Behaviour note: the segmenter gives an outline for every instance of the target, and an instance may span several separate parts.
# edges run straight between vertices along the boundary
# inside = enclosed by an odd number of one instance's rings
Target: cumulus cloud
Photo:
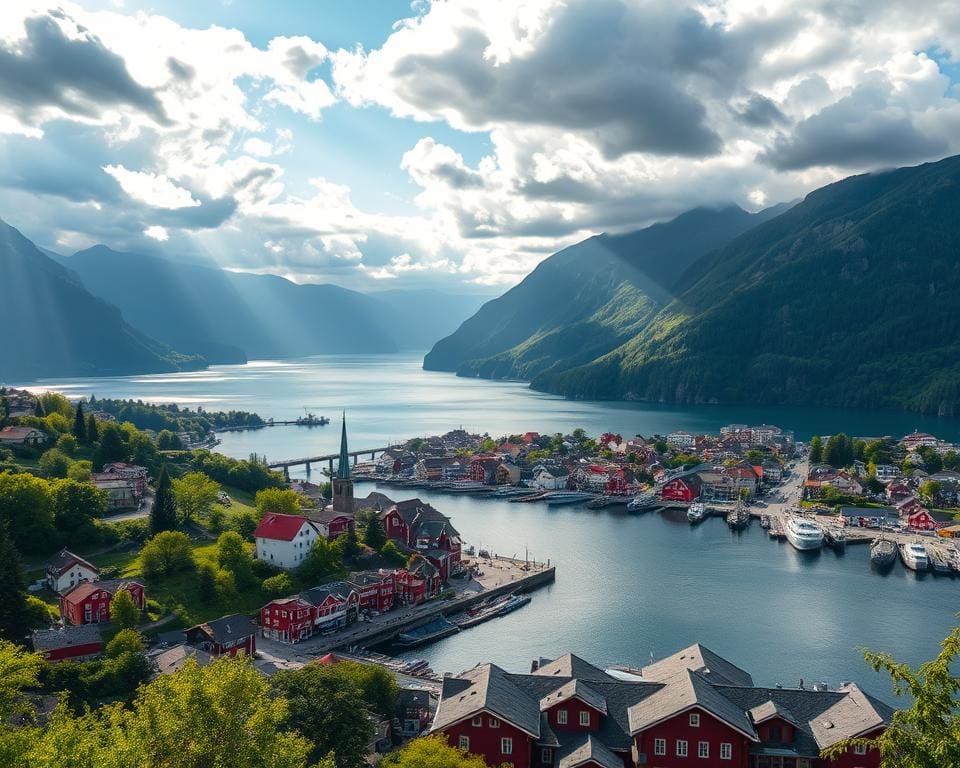
[[[167,231],[164,227],[157,225],[151,225],[144,230],[144,235],[147,237],[160,242],[164,242],[169,239],[169,235]]]
[[[125,193],[135,200],[151,207],[163,209],[174,209],[199,206],[200,202],[194,199],[188,190],[178,186],[165,176],[139,171],[131,171],[122,166],[107,165],[103,167],[104,171],[115,178]]]

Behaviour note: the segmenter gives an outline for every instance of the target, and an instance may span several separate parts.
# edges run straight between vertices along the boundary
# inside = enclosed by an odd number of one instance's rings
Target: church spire
[[[351,477],[350,464],[347,443],[347,436],[345,418],[345,411],[342,418],[342,425],[341,440],[337,476],[340,480],[349,480]]]

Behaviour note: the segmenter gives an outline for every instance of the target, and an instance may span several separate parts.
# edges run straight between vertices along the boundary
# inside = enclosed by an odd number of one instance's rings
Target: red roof
[[[254,533],[255,538],[264,538],[277,540],[292,541],[300,531],[304,524],[309,522],[305,517],[275,513],[266,513]]]

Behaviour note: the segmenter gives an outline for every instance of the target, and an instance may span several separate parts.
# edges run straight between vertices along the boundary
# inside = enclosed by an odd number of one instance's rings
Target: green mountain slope
[[[810,403],[839,406],[905,409],[944,414],[960,414],[960,179],[960,156],[935,163],[849,178],[816,191],[786,213],[745,233],[691,272],[680,283],[681,292],[637,336],[599,359],[561,374],[535,379],[532,386],[578,398],[608,398],[690,403]]]
[[[111,375],[164,372],[204,367],[205,361],[198,357],[177,354],[168,347],[144,335],[127,324],[117,308],[92,295],[65,269],[40,250],[12,226],[0,222],[0,350],[0,381],[82,375]]]
[[[563,371],[594,360],[634,337],[673,296],[674,287],[683,272],[707,254],[776,212],[772,210],[752,215],[735,206],[717,210],[695,209],[671,221],[624,235],[597,235],[548,257],[516,287],[485,305],[453,334],[437,343],[424,360],[425,370],[455,371],[458,375],[497,378],[549,379]]]

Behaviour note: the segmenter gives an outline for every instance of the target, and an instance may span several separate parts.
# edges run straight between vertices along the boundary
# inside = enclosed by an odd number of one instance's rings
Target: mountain
[[[0,221],[0,328],[4,328],[0,356],[0,381],[83,375],[112,375],[165,372],[204,367],[205,361],[199,357],[181,355],[129,326],[117,308],[92,295],[64,268],[42,252],[16,229]]]
[[[668,222],[620,235],[599,234],[550,256],[512,290],[486,304],[454,333],[438,342],[424,359],[424,369],[456,372],[464,376],[549,380],[563,371],[593,361],[633,338],[674,297],[676,285],[684,273],[703,257],[759,223],[776,215],[781,208],[751,214],[735,206],[718,209],[694,209]]]
[[[677,296],[628,342],[582,366],[532,381],[534,387],[578,398],[607,398],[686,403],[780,403],[902,409],[950,415],[960,414],[960,311],[960,156],[933,163],[852,177],[812,192],[797,206],[735,239],[680,280]]]
[[[429,349],[439,339],[453,333],[462,322],[474,314],[491,297],[468,294],[453,294],[431,289],[393,289],[366,294],[386,306],[384,310],[390,319],[390,327],[400,349],[419,350]]]

